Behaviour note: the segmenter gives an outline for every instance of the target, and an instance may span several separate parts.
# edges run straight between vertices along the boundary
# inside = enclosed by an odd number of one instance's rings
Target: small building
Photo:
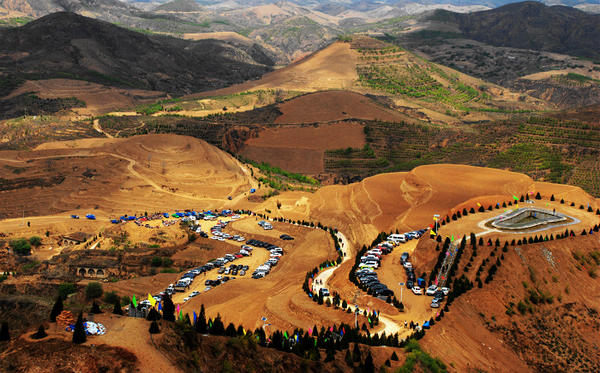
[[[65,245],[75,245],[83,243],[87,241],[91,236],[90,234],[83,232],[75,232],[73,233],[68,235],[64,235],[60,237],[60,241],[59,244],[64,246]]]

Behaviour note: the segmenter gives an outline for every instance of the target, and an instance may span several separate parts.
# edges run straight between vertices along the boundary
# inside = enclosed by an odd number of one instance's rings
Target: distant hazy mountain
[[[180,94],[218,88],[256,78],[269,71],[272,63],[259,46],[255,45],[245,50],[217,40],[190,41],[164,36],[147,35],[121,28],[112,24],[71,13],[60,12],[52,14],[15,29],[0,30],[0,54],[18,54],[22,56],[17,63],[11,60],[0,60],[0,70],[7,74],[26,78],[32,75],[39,78],[68,77],[101,82],[108,85],[129,86]]]
[[[160,5],[154,9],[157,11],[163,11],[184,12],[195,12],[203,10],[199,3],[194,0],[173,0]]]

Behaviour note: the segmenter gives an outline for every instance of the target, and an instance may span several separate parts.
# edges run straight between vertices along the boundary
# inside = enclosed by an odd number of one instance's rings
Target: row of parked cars
[[[258,240],[252,239],[247,241],[247,244],[257,247],[261,247],[266,249],[270,252],[270,256],[268,260],[263,264],[257,267],[252,276],[253,279],[257,279],[265,277],[270,272],[272,268],[276,266],[284,253],[282,248],[272,244]]]
[[[394,292],[388,288],[385,284],[381,283],[378,278],[375,270],[380,267],[382,256],[391,253],[394,247],[394,244],[390,242],[385,242],[379,244],[365,253],[360,259],[359,269],[355,273],[356,279],[377,297],[383,297],[394,296]]]
[[[215,226],[211,227],[210,231],[212,235],[210,238],[215,240],[224,241],[227,239],[230,239],[239,242],[245,242],[245,237],[238,235],[231,235],[222,231],[227,226],[229,222],[219,221]]]
[[[360,283],[368,288],[374,295],[378,297],[380,296],[385,297],[390,296],[394,296],[394,292],[385,285],[380,282],[374,269],[370,268],[364,268],[356,271],[355,275]]]
[[[380,243],[366,252],[360,259],[359,269],[354,273],[360,284],[364,285],[376,296],[380,297],[394,296],[394,292],[384,284],[380,282],[377,276],[376,270],[380,267],[382,256],[391,253],[395,247],[410,240],[419,238],[428,230],[423,229],[401,234],[398,233],[389,235],[387,241]],[[400,258],[407,272],[408,281],[407,286],[412,289],[416,280],[417,280],[411,263],[408,262],[409,254],[405,251]]]
[[[420,238],[426,231],[427,233],[427,229],[420,229],[420,230],[408,232],[400,234],[398,233],[389,235],[387,238],[388,241],[391,241],[397,244],[404,243],[408,242],[409,240],[416,239]]]
[[[408,261],[409,257],[409,253],[403,253],[401,257],[401,262],[406,272],[407,276],[407,280],[406,284],[407,288],[411,289],[415,295],[422,295],[424,290],[420,287],[425,285],[425,280],[421,278],[417,279],[411,262]],[[425,291],[426,295],[434,297],[431,304],[431,308],[439,308],[440,303],[449,292],[449,288],[445,287],[438,288],[437,285],[430,285]],[[415,286],[415,281],[418,283]]]
[[[196,277],[201,274],[209,271],[213,269],[219,268],[219,273],[235,275],[244,275],[249,268],[246,266],[230,265],[229,268],[225,267],[226,264],[234,261],[245,256],[250,256],[252,252],[253,248],[244,244],[238,253],[232,254],[227,254],[220,258],[218,258],[199,267],[192,269],[187,272],[174,284],[170,284],[165,291],[161,292],[158,296],[166,294],[171,295],[177,292],[185,292],[191,285]],[[219,276],[218,280],[206,280],[211,282],[203,291],[207,291],[216,286],[229,280],[229,277],[223,281],[225,277]],[[193,297],[201,293],[195,290],[183,300],[186,301]]]

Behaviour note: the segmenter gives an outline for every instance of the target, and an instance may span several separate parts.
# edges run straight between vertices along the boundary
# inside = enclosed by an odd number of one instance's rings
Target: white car
[[[435,285],[430,285],[426,290],[426,295],[431,296],[435,295],[435,294],[438,289],[439,288]]]
[[[412,292],[416,295],[421,295],[423,294],[422,289],[418,286],[413,286],[411,290],[412,290]]]
[[[410,262],[404,262],[403,265],[404,268],[407,269],[412,269],[412,263]]]
[[[211,236],[210,239],[214,240],[218,240],[220,238],[216,236]]]
[[[450,289],[446,287],[442,287],[441,290],[446,297],[449,293]]]
[[[199,291],[195,291],[191,293],[190,293],[189,297],[194,297],[200,294],[200,293]]]
[[[185,302],[186,302],[190,299],[192,299],[190,297],[186,297],[182,300]]]
[[[206,292],[210,290],[212,289],[210,288],[212,287],[208,286],[204,289],[204,292]]]

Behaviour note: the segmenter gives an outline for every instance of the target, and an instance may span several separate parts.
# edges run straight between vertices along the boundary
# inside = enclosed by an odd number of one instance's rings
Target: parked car
[[[436,285],[430,285],[426,290],[426,295],[430,296],[434,296],[438,288]]]
[[[404,263],[408,261],[409,257],[409,253],[405,252],[403,254],[402,252],[401,258],[401,262]]]
[[[404,262],[403,265],[404,268],[407,269],[412,269],[413,267],[412,268],[412,263],[410,262]]]
[[[450,289],[447,287],[442,287],[441,290],[446,297],[449,293]]]
[[[418,286],[413,286],[411,290],[412,290],[412,292],[416,295],[422,295],[423,293],[422,289]]]
[[[439,308],[440,306],[440,304],[434,299],[431,304],[431,306],[430,304],[431,308]]]

